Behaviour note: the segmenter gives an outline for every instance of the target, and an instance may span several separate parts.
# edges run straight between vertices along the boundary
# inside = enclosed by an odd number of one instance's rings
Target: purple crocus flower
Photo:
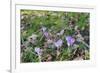
[[[58,41],[54,42],[54,45],[58,48],[62,46],[63,42],[60,38]]]
[[[35,47],[34,51],[39,55],[37,56],[41,56],[42,55],[42,51],[39,47]]]
[[[43,32],[44,35],[47,39],[49,37],[49,33],[47,32]]]
[[[66,36],[67,45],[70,46],[74,44],[75,40],[74,38],[70,36]]]

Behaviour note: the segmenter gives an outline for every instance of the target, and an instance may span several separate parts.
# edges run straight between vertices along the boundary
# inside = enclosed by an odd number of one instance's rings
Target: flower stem
[[[39,54],[38,59],[39,57],[39,62],[41,62],[41,56]]]
[[[70,57],[71,54],[70,47],[68,47],[68,56]]]

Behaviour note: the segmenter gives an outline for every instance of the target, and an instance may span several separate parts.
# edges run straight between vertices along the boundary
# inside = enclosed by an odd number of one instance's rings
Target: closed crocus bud
[[[54,45],[58,48],[62,46],[63,42],[60,38],[58,41],[54,42]]]
[[[43,33],[46,38],[50,37],[49,36],[49,33],[47,32],[45,32]]]
[[[66,36],[67,45],[70,46],[74,44],[75,40],[74,38],[70,36]]]

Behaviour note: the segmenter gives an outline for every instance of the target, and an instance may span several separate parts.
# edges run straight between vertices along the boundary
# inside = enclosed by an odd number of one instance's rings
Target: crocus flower
[[[47,32],[43,32],[44,36],[47,38],[49,38],[49,33]]]
[[[47,28],[43,26],[41,29],[44,33],[45,32]]]
[[[54,45],[58,48],[62,46],[63,42],[60,38],[58,41],[54,42]]]
[[[42,50],[38,47],[35,47],[34,51],[35,49],[35,51],[38,55],[39,56],[43,55],[42,54]]]
[[[70,36],[66,36],[67,45],[70,46],[74,44],[75,40],[74,38]]]

